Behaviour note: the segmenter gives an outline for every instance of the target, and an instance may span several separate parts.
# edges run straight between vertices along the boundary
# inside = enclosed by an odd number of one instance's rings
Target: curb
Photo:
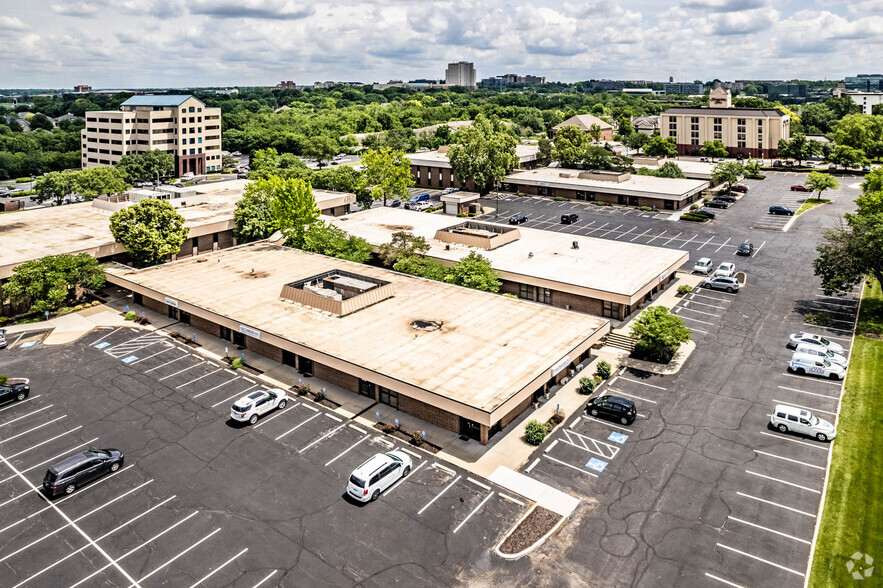
[[[541,545],[557,532],[568,519],[562,516],[556,525],[547,533],[527,548],[515,554],[505,554],[500,551],[500,547],[536,508],[538,504],[534,503],[510,529],[494,548],[494,552],[500,557],[507,560],[513,560],[518,559],[531,552]]]

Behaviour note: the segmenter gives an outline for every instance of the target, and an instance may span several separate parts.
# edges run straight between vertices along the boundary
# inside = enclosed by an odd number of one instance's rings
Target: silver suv
[[[711,288],[720,290],[724,290],[731,293],[739,291],[740,287],[739,281],[732,277],[716,276],[717,277],[704,278],[700,284],[703,288]]]

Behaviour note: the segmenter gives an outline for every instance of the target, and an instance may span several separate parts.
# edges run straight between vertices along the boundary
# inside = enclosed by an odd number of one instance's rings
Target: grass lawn
[[[831,201],[830,199],[818,199],[812,198],[804,201],[804,202],[796,214],[799,215],[804,212],[816,206],[827,203]]]
[[[851,351],[849,369],[838,422],[838,436],[834,442],[832,460],[824,508],[808,585],[814,587],[850,586],[853,580],[845,564],[855,552],[867,553],[879,561],[883,561],[883,436],[883,404],[880,397],[883,390],[883,340],[860,335],[883,332],[883,294],[879,283],[866,288],[861,306],[857,335]],[[873,576],[873,585],[880,585],[883,574],[883,566],[878,565]]]

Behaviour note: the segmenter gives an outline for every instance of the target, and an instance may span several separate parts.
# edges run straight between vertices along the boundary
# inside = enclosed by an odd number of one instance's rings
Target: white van
[[[842,380],[845,376],[845,369],[832,363],[826,359],[817,355],[812,355],[795,352],[792,356],[789,366],[790,370],[800,375],[807,374],[811,374],[837,380]]]
[[[407,476],[412,467],[412,460],[408,455],[398,450],[393,450],[388,452],[376,454],[360,465],[349,477],[346,490],[350,497],[361,502],[369,502],[377,499],[381,492],[393,485],[399,479]]]
[[[842,355],[817,345],[804,343],[799,343],[794,351],[797,353],[803,353],[820,357],[827,359],[828,361],[845,369],[848,364],[848,360]]]
[[[796,407],[784,405],[776,405],[770,421],[773,426],[781,433],[794,432],[814,437],[820,441],[826,441],[834,439],[837,435],[836,428],[830,423],[817,417],[810,412]]]
[[[709,258],[702,258],[697,261],[692,270],[695,273],[700,273],[706,276],[713,271],[714,267],[713,261]]]

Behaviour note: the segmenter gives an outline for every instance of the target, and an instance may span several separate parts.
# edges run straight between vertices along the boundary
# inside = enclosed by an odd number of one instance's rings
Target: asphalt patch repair
[[[528,516],[524,518],[499,547],[500,553],[508,555],[515,555],[527,550],[552,531],[560,522],[562,517],[556,513],[540,506],[536,506]]]

